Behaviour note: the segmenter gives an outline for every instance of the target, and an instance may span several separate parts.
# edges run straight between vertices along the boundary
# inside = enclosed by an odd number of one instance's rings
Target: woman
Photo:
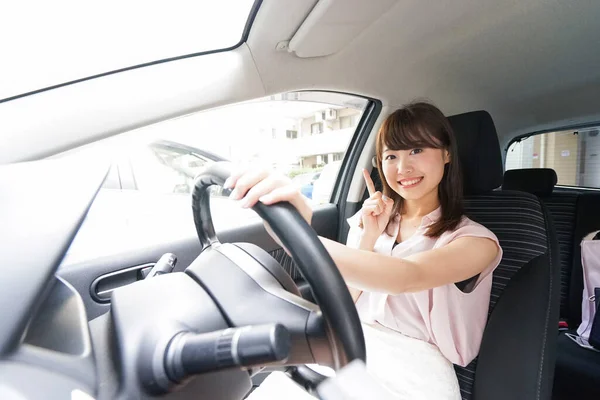
[[[413,103],[395,111],[384,122],[378,133],[376,145],[376,161],[384,191],[377,191],[367,171],[362,172],[370,195],[359,212],[348,220],[350,229],[346,246],[324,238],[320,238],[335,262],[350,289],[363,325],[367,350],[367,366],[371,374],[398,399],[460,399],[459,387],[452,364],[464,366],[471,362],[478,353],[487,317],[493,271],[501,260],[502,252],[495,234],[463,215],[461,176],[454,135],[451,126],[440,110],[428,103]],[[250,207],[258,201],[268,204],[286,200],[293,205],[310,224],[312,213],[309,203],[287,179],[265,170],[257,169],[234,174],[225,183],[226,187],[234,188],[231,198],[242,201],[242,207]],[[269,384],[267,379],[259,389],[266,392]]]

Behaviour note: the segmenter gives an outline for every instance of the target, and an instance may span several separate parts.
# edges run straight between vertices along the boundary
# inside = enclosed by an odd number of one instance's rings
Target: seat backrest
[[[533,168],[529,169],[507,170],[504,175],[503,190],[515,190],[531,193],[539,197],[547,207],[552,219],[556,233],[559,249],[560,270],[561,274],[560,280],[561,284],[560,293],[560,317],[571,324],[574,322],[571,316],[569,304],[570,300],[569,296],[572,272],[574,266],[573,257],[573,247],[575,232],[576,209],[579,193],[572,191],[553,191],[557,181],[556,171],[549,168]],[[581,305],[581,299],[579,299],[579,309]]]
[[[456,135],[460,160],[465,182],[465,210],[469,217],[485,226],[496,234],[504,253],[500,264],[494,273],[489,318],[484,334],[479,356],[465,368],[456,367],[457,374],[463,399],[550,399],[553,379],[559,302],[559,271],[556,239],[548,212],[538,198],[532,194],[515,191],[494,191],[502,184],[503,168],[499,143],[491,116],[484,110],[454,116],[449,118]]]

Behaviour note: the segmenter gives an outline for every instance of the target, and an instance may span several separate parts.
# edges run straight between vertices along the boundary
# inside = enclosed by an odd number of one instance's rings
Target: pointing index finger
[[[363,175],[367,188],[368,192],[370,196],[374,194],[376,190],[373,182],[370,176],[370,175],[366,169],[363,169]]]

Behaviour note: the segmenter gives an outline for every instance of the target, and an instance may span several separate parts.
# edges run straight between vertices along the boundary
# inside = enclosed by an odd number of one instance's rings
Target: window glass
[[[311,126],[311,132],[310,130],[311,135],[323,133],[323,127],[321,123],[312,123]]]
[[[297,92],[277,95],[193,114],[136,130],[120,136],[102,147],[108,154],[116,153],[115,162],[119,176],[110,175],[112,180],[105,182],[105,188],[115,188],[115,182],[119,182],[123,192],[129,192],[130,214],[145,211],[146,218],[155,218],[162,215],[176,215],[190,219],[190,197],[196,176],[212,163],[225,160],[240,164],[259,163],[287,175],[314,205],[329,203],[343,157],[368,101],[361,98],[333,93],[311,92]],[[222,194],[222,188],[212,187],[211,210],[216,228],[233,227],[258,216],[251,210],[241,208]],[[95,204],[95,214],[102,213],[101,205]],[[139,207],[133,205],[140,201]]]
[[[289,139],[297,139],[297,131],[295,130],[286,130],[286,137]]]
[[[211,160],[201,157],[182,147],[178,148],[176,142],[171,147],[162,146],[156,143],[151,143],[150,145],[132,149],[129,159],[135,185],[134,189],[158,193],[191,193],[195,176],[205,168]]]
[[[6,40],[0,40],[0,52],[2,59],[0,66],[0,99],[91,76],[154,61],[201,52],[232,47],[240,41],[255,0],[184,0],[173,2],[134,0],[106,0],[94,3],[78,0],[61,0],[34,2],[23,0],[13,2],[0,13],[0,36]]]
[[[537,168],[551,168],[556,171],[558,178],[558,185],[594,188],[600,188],[600,127],[593,127],[583,129],[552,132],[528,137],[511,144],[506,157],[506,169]]]

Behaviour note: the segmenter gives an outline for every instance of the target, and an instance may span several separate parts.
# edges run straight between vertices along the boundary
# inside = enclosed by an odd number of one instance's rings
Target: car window
[[[323,167],[319,177],[314,184],[312,196],[313,202],[317,204],[321,204],[329,202],[334,186],[338,174],[341,166],[341,161],[332,160],[332,161]]]
[[[210,119],[219,135],[227,138],[221,148],[212,147],[207,149],[215,152],[236,163],[260,162],[269,166],[290,177],[304,195],[316,206],[330,202],[332,191],[334,187],[341,163],[367,103],[363,99],[347,95],[307,92],[288,93],[207,112],[203,119]],[[224,197],[220,196],[220,192],[214,192],[211,204],[216,228],[230,226],[249,218],[258,218],[252,210],[243,210]]]
[[[195,176],[208,166],[212,161],[195,154],[192,150],[181,148],[160,146],[152,142],[150,145],[132,149],[129,160],[135,186],[133,189],[150,192],[167,194],[172,193],[191,194]]]
[[[130,199],[130,205],[136,201],[144,203],[149,215],[173,215],[175,207],[186,207],[185,213],[190,206],[188,198],[193,188],[195,177],[213,162],[228,160],[235,164],[261,163],[290,177],[300,190],[315,206],[329,202],[343,158],[368,101],[356,96],[325,92],[295,92],[281,94],[189,115],[132,131],[112,140],[111,144],[101,146],[107,154],[118,153],[115,159],[121,187]],[[223,195],[223,188],[213,187],[211,191],[211,209],[216,228],[236,226],[244,221],[259,217],[251,210],[243,209]],[[116,177],[105,182],[104,189],[115,187]]]
[[[556,171],[558,178],[558,185],[593,188],[600,188],[600,126],[582,129],[558,131],[531,136],[512,143],[509,147],[506,158],[506,169],[537,168],[551,168]]]
[[[105,0],[91,11],[90,4],[76,0],[55,0],[51,2],[37,2],[33,13],[31,2],[12,2],[10,12],[0,13],[0,36],[6,38],[18,33],[13,40],[0,40],[0,53],[3,57],[0,79],[0,100],[35,90],[120,69],[150,62],[202,52],[228,48],[240,42],[255,0],[223,0],[215,1],[187,0],[170,3],[139,0]],[[31,29],[23,29],[23,21],[27,21]],[[44,60],[43,68],[39,68],[40,60]]]

